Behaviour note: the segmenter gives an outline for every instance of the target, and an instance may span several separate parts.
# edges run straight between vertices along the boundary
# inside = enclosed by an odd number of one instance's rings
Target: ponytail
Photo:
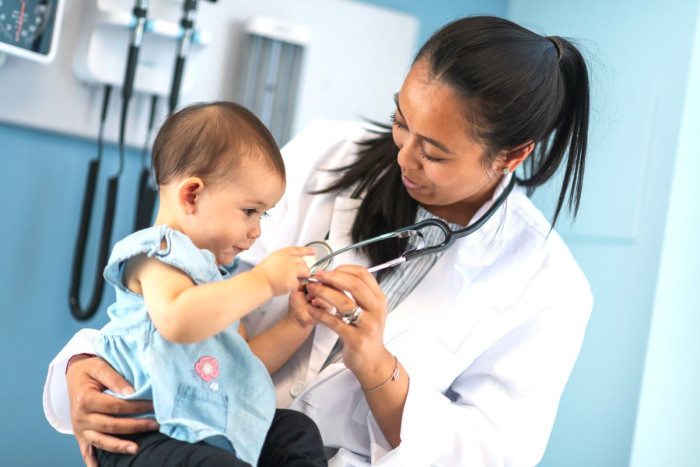
[[[535,144],[534,150],[522,164],[522,177],[517,180],[530,194],[538,187],[550,180],[565,160],[565,171],[552,223],[554,227],[565,204],[575,218],[580,204],[587,146],[589,113],[589,84],[586,63],[577,48],[568,40],[555,36],[544,37],[503,18],[480,16],[460,19],[446,25],[435,33],[418,52],[414,62],[426,61],[432,75],[455,90],[457,95],[463,98],[475,131],[473,135],[485,148],[487,166],[501,155],[530,141]],[[354,186],[367,194],[362,202],[352,230],[353,240],[357,242],[408,225],[414,221],[418,206],[402,185],[396,161],[398,150],[388,129],[364,144],[357,161],[350,166],[339,169],[343,174],[336,183],[317,193],[336,191]],[[384,262],[401,254],[406,243],[405,239],[390,246],[375,244],[365,250],[373,262]]]
[[[523,177],[518,179],[518,183],[527,188],[528,194],[533,193],[535,188],[550,180],[557,170],[568,153],[565,170],[553,218],[552,225],[556,224],[562,208],[568,196],[567,209],[575,218],[579,208],[582,191],[588,135],[588,127],[590,106],[588,72],[584,59],[578,49],[565,39],[556,37],[547,37],[551,40],[556,39],[561,45],[561,56],[558,61],[563,89],[563,102],[558,122],[548,139],[538,144],[534,151],[523,163]]]

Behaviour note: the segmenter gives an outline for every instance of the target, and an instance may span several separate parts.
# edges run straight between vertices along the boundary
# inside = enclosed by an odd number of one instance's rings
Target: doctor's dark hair
[[[156,182],[160,186],[168,183],[177,177],[186,176],[196,176],[208,181],[220,181],[232,175],[244,158],[252,157],[285,179],[285,169],[280,151],[271,133],[259,119],[249,110],[235,103],[219,101],[221,102],[196,103],[185,107],[168,117],[161,127],[154,141],[152,156],[152,167]]]
[[[530,140],[536,147],[522,165],[522,177],[517,180],[531,194],[535,188],[550,180],[563,164],[565,169],[552,224],[556,223],[564,203],[575,218],[581,197],[587,142],[589,114],[589,86],[587,66],[579,50],[568,40],[555,36],[544,37],[505,19],[486,16],[461,18],[442,27],[421,48],[414,61],[427,63],[431,77],[451,87],[463,100],[468,112],[465,116],[475,129],[471,136],[485,148],[485,166]],[[388,126],[386,131],[363,143],[358,160],[342,170],[342,178],[325,192],[357,186],[356,193],[366,192],[352,230],[353,240],[358,241],[414,223],[418,205],[409,195],[401,181],[401,171],[396,161],[398,153]],[[382,262],[400,255],[405,245],[405,239],[389,247],[383,243],[372,244],[365,250],[373,261]]]

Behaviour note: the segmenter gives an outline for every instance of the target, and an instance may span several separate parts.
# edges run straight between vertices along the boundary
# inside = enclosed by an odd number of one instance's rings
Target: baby
[[[232,264],[237,254],[248,249],[261,234],[260,220],[281,198],[285,188],[285,170],[279,149],[267,128],[249,111],[234,103],[218,102],[188,106],[167,118],[154,141],[152,164],[159,190],[159,207],[154,226],[131,234],[116,244],[105,271],[105,279],[116,288],[117,300],[107,311],[111,320],[97,339],[97,352],[131,383],[136,391],[128,398],[153,400],[155,417],[161,428],[157,435],[202,447],[214,458],[209,465],[256,465],[275,411],[275,393],[269,374],[277,370],[309,335],[315,323],[308,310],[311,305],[299,289],[299,279],[310,276],[304,256],[315,254],[311,248],[291,247],[273,252],[252,270],[231,277],[223,266]],[[290,313],[273,328],[248,342],[241,318],[272,297],[290,292]],[[171,448],[159,448],[149,438],[147,455],[141,445],[137,456],[148,455],[148,465],[171,465]],[[117,464],[124,455],[97,450],[100,465]]]

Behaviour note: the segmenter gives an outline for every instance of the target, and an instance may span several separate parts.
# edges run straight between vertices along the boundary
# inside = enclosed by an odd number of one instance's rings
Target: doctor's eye
[[[398,120],[397,121],[396,111],[395,111],[391,113],[390,118],[391,121],[393,125],[402,130],[407,129],[407,126],[403,123]]]
[[[440,163],[444,162],[444,159],[436,158],[432,157],[429,155],[424,151],[421,152],[421,157],[423,157],[426,161],[434,163]]]

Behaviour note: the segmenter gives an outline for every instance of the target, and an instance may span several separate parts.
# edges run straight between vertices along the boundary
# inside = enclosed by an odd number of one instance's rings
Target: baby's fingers
[[[310,256],[315,255],[316,252],[314,248],[308,247],[301,247],[295,246],[297,247],[288,247],[288,251],[290,255],[295,256]]]

